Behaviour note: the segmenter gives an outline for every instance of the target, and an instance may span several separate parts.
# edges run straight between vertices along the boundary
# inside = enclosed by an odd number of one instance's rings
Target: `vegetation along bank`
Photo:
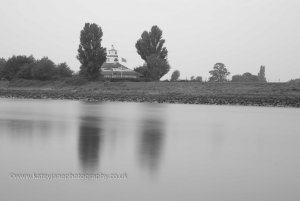
[[[70,80],[49,82],[19,80],[14,82],[0,82],[0,97],[5,98],[47,99],[64,99],[90,101],[110,101],[133,102],[171,103],[194,104],[240,105],[273,106],[300,107],[300,83],[221,83],[177,82],[88,82],[84,83],[79,81],[75,82]]]

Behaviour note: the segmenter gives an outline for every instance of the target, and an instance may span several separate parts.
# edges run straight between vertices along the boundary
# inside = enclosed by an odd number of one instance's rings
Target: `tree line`
[[[24,79],[47,80],[51,80],[63,78],[72,76],[73,72],[66,63],[55,64],[54,62],[49,59],[50,58],[45,57],[39,60],[36,59],[32,56],[12,56],[6,60],[4,59],[0,59],[0,80],[6,80],[10,81],[14,79]]]
[[[209,71],[210,76],[208,80],[208,82],[230,82],[228,81],[235,82],[267,82],[265,75],[265,66],[261,66],[258,75],[252,75],[251,73],[247,72],[241,75],[234,75],[232,76],[232,80],[227,79],[227,78],[230,74],[230,73],[224,63],[216,63],[213,68],[213,70]],[[176,70],[172,73],[170,81],[179,81],[180,75],[180,71]],[[202,77],[200,76],[194,77],[196,76],[192,76],[189,81],[194,81],[203,82]]]
[[[38,60],[31,56],[13,56],[7,60],[3,59],[0,59],[0,80],[26,79],[49,80],[71,77],[74,73],[66,63],[56,64],[47,57]],[[144,62],[144,64],[133,69],[135,71],[143,75],[143,81],[158,81],[171,70],[168,60],[168,51],[165,45],[165,41],[162,30],[157,25],[151,27],[150,31],[144,31],[141,36],[137,41],[135,45],[137,52]],[[81,65],[78,74],[80,77],[88,80],[98,80],[102,78],[101,71],[101,67],[106,60],[106,49],[102,45],[103,32],[101,27],[94,23],[86,23],[80,33],[80,45],[79,43],[77,58]],[[227,77],[230,73],[227,68],[223,63],[216,63],[210,72],[209,82],[224,82],[228,81]],[[232,78],[232,82],[265,82],[265,67],[262,65],[260,71],[257,76],[249,73],[245,73],[242,75],[234,75]],[[181,73],[177,70],[172,73],[171,81],[178,81]],[[202,76],[192,76],[190,81],[202,82]]]
[[[38,60],[31,56],[25,56],[21,55],[19,56],[13,56],[7,60],[3,59],[0,59],[0,79],[2,80],[25,79],[50,80],[66,77],[71,77],[74,72],[70,69],[66,63],[56,64],[47,57]],[[141,36],[141,38],[137,40],[136,45],[137,52],[145,62],[144,65],[133,69],[143,75],[144,79],[150,81],[158,81],[163,76],[169,72],[170,68],[167,57],[169,53],[164,45],[165,41],[162,37],[162,30],[157,26],[153,26],[150,31],[144,31]],[[78,73],[79,77],[92,81],[102,79],[101,71],[101,67],[106,60],[106,49],[102,45],[103,32],[100,26],[94,23],[86,23],[80,33],[80,45],[79,43],[77,58],[81,65]]]

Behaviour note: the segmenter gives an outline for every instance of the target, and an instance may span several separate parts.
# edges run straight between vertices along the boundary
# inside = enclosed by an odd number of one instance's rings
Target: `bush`
[[[293,79],[288,82],[290,83],[296,84],[300,83],[300,78],[296,79]]]
[[[66,78],[64,82],[69,85],[75,86],[79,86],[84,85],[88,83],[88,80],[84,78],[77,75],[78,76],[73,76],[69,78]]]
[[[6,60],[2,58],[0,58],[0,81],[2,78],[2,73],[5,63],[6,65]]]
[[[176,70],[172,73],[171,78],[170,82],[171,81],[177,81],[179,79],[180,75],[180,71]]]
[[[35,60],[32,55],[28,57],[26,56],[14,56],[10,58],[9,58],[5,64],[2,69],[1,76],[3,78],[9,80],[13,80],[11,79],[17,78],[17,75],[21,67],[25,65],[30,65],[34,63],[35,61]]]
[[[247,72],[247,73],[242,74],[244,75],[236,75],[232,76],[232,82],[259,82],[259,80],[258,76],[254,75],[251,75],[253,74]]]
[[[26,64],[22,66],[21,66],[16,76],[16,78],[23,79],[31,79],[31,70],[32,64]]]
[[[70,77],[72,76],[73,72],[66,63],[60,63],[62,64],[58,64],[56,68],[56,71],[57,75],[59,78]]]
[[[203,80],[201,76],[197,76],[195,79],[196,82],[203,82]]]
[[[42,80],[50,80],[55,78],[56,72],[55,64],[50,60],[46,57],[43,58],[35,63],[32,68],[31,71],[32,77],[33,79]]]

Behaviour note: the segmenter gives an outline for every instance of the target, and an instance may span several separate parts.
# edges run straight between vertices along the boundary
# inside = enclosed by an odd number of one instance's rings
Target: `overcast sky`
[[[101,0],[1,0],[0,11],[0,57],[8,58],[13,55],[33,55],[37,58],[47,56],[57,63],[66,61],[73,70],[78,70],[80,65],[76,58],[79,41],[80,31],[83,27],[85,22],[96,23],[101,26],[104,33],[103,40],[103,45],[109,48],[113,43],[119,51],[120,56],[126,58],[128,67],[133,68],[144,63],[136,52],[135,44],[144,30],[150,30],[152,25],[158,25],[163,31],[163,36],[166,40],[165,45],[170,53],[168,57],[172,68],[165,78],[169,78],[172,71],[180,70],[182,78],[200,75],[206,80],[209,75],[208,71],[212,69],[213,65],[218,62],[225,63],[232,75],[247,72],[257,74],[261,65],[266,65],[266,76],[269,81],[286,81],[293,78],[300,78],[300,0],[294,0],[113,0],[107,1]]]

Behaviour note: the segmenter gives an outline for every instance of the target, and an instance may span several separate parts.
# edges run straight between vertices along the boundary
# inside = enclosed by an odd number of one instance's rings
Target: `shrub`
[[[78,76],[73,76],[69,78],[66,78],[65,81],[66,84],[74,86],[79,86],[84,85],[88,83],[88,80],[82,77],[77,75]]]
[[[232,82],[259,82],[259,80],[258,76],[254,75],[251,75],[253,74],[247,72],[247,73],[242,74],[244,75],[236,75],[232,76]]]
[[[56,72],[58,77],[60,78],[67,77],[71,77],[73,73],[73,72],[66,63],[60,63],[62,64],[58,64],[56,68]]]
[[[32,67],[31,73],[33,79],[42,80],[49,80],[54,79],[54,78],[56,74],[56,70],[55,65],[51,60],[46,57],[43,58],[35,63]]]
[[[0,81],[2,78],[2,73],[5,63],[6,65],[6,60],[2,58],[0,58]]]
[[[18,72],[17,73],[16,78],[23,79],[31,79],[31,68],[33,64],[26,64],[22,66],[21,66]]]
[[[172,73],[171,77],[171,81],[177,81],[179,79],[180,75],[180,71],[176,70]]]
[[[2,78],[4,78],[8,80],[13,80],[11,79],[17,78],[17,75],[21,67],[25,65],[29,65],[34,63],[35,61],[35,60],[32,55],[28,57],[26,56],[14,56],[10,58],[9,58],[5,64],[2,69]]]

